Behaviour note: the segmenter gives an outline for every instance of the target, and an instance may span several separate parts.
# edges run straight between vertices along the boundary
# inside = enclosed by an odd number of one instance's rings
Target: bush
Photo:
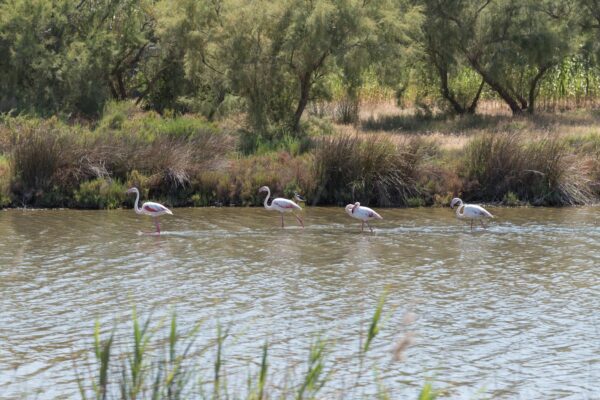
[[[13,174],[12,190],[21,200],[25,204],[32,204],[40,206],[45,206],[50,202],[58,201],[51,206],[64,206],[64,200],[73,188],[77,186],[84,173],[78,166],[79,145],[77,141],[78,135],[78,127],[70,128],[53,119],[41,122],[36,120],[20,120],[11,127],[13,146],[11,160]]]
[[[470,142],[466,150],[464,173],[466,180],[465,195],[466,199],[480,199],[490,201],[502,201],[510,192],[519,199],[535,205],[564,205],[587,204],[593,201],[587,172],[579,167],[579,161],[569,152],[565,143],[555,138],[545,138],[529,142],[523,140],[515,134],[490,134],[477,137]]]
[[[416,197],[420,194],[417,185],[417,173],[420,160],[417,141],[397,145],[379,135],[368,139],[363,139],[358,136],[344,136],[340,135],[321,140],[316,152],[315,161],[316,176],[318,187],[317,191],[314,195],[319,202],[330,204],[341,204],[358,201],[366,205],[371,204],[376,204],[380,206],[405,206],[415,201],[410,199]]]
[[[83,182],[74,194],[74,206],[78,208],[93,209],[112,209],[119,208],[125,200],[125,195],[126,187],[118,181],[99,178],[94,180]]]

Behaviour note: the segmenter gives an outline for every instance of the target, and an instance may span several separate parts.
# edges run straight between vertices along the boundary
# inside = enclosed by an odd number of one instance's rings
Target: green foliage
[[[104,178],[97,178],[97,179],[81,183],[79,187],[75,192],[73,196],[74,200],[74,206],[78,208],[105,209],[112,209],[119,208],[125,199],[125,192],[127,188],[116,180],[108,180]]]
[[[508,191],[504,196],[502,200],[502,204],[509,206],[516,206],[521,204],[517,194],[513,193],[515,192]]]
[[[185,42],[188,61],[188,74],[196,80],[205,82],[204,76],[210,76],[217,84],[207,85],[214,93],[214,86],[225,88],[246,100],[250,125],[256,131],[270,130],[273,125],[286,125],[293,133],[299,130],[300,119],[309,100],[328,97],[326,77],[341,74],[345,82],[354,82],[361,76],[361,72],[372,63],[376,55],[399,55],[398,51],[392,52],[382,50],[400,46],[400,41],[393,41],[403,34],[412,20],[403,11],[412,11],[397,1],[380,0],[372,2],[331,0],[315,2],[297,0],[248,2],[236,0],[223,1],[216,7],[201,6],[182,0],[176,3],[179,10],[188,10],[189,18],[178,20],[170,26],[188,27]]]

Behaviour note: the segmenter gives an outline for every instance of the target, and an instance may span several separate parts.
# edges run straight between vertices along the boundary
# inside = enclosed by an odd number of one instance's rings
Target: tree
[[[475,85],[470,84],[472,73],[461,51],[462,39],[461,24],[452,23],[448,13],[459,5],[455,2],[443,3],[438,0],[420,0],[415,3],[420,5],[425,18],[417,41],[420,45],[421,49],[418,66],[426,71],[430,72],[437,77],[440,95],[449,105],[452,111],[457,114],[474,113],[485,83],[484,79],[478,78]],[[458,80],[462,85],[452,83]]]
[[[472,68],[480,74],[485,83],[505,101],[513,113],[519,113],[525,110],[533,114],[539,84],[547,72],[574,51],[576,32],[567,2],[563,0],[482,0],[474,2],[457,1],[454,8],[450,8],[448,3],[444,3],[444,12],[447,17],[461,32],[461,50]]]
[[[313,98],[314,88],[331,74],[343,71],[347,75],[358,76],[383,49],[402,45],[401,37],[412,22],[417,23],[416,12],[399,0],[325,0],[319,1],[297,0],[285,0],[277,2],[262,0],[250,2],[235,0],[211,2],[204,12],[196,14],[195,18],[206,23],[190,23],[198,28],[193,40],[190,40],[186,57],[193,66],[189,71],[192,75],[220,74],[224,87],[247,100],[250,119],[255,129],[260,130],[272,124],[285,125],[295,132],[299,131],[301,118],[309,101]]]

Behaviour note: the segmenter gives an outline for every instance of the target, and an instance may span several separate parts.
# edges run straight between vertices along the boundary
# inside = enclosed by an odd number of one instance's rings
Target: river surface
[[[261,345],[269,339],[272,370],[306,359],[308,346],[319,336],[335,341],[328,360],[337,367],[322,396],[339,393],[356,372],[356,350],[380,296],[387,291],[383,325],[373,345],[369,365],[377,365],[377,376],[394,398],[414,398],[428,379],[449,398],[600,399],[600,208],[490,208],[497,217],[486,230],[479,228],[472,232],[447,209],[380,209],[384,220],[372,222],[375,233],[360,232],[360,223],[350,219],[341,208],[308,208],[303,212],[307,228],[301,229],[289,215],[285,229],[280,229],[278,216],[261,208],[176,209],[172,217],[163,218],[163,236],[141,235],[154,227],[148,217],[135,215],[133,211],[12,210],[0,212],[0,399],[38,398],[43,399],[78,398],[75,371],[90,355],[95,320],[101,321],[104,333],[116,326],[117,332],[129,331],[132,309],[157,321],[176,310],[181,329],[190,329],[199,321],[205,321],[200,336],[214,338],[217,321],[231,330],[233,337],[225,346],[225,364],[233,375],[260,361]],[[392,361],[393,346],[409,331],[414,333],[414,344],[405,351],[403,361]],[[361,393],[373,394],[373,370],[369,366]]]

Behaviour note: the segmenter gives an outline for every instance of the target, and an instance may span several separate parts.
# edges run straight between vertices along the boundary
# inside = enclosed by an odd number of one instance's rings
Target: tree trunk
[[[476,110],[478,102],[480,98],[483,88],[485,84],[485,80],[483,78],[475,96],[470,106],[468,107],[467,112],[470,114],[474,114]]]
[[[535,111],[535,102],[537,95],[536,93],[538,84],[545,74],[551,67],[551,65],[546,65],[541,67],[537,74],[535,76],[530,85],[529,92],[529,105],[528,112],[532,115]]]
[[[300,120],[309,100],[309,96],[311,83],[311,72],[308,72],[301,76],[300,77],[300,96],[297,107],[292,120],[292,128],[294,132],[298,132],[300,127]]]
[[[498,82],[488,73],[482,68],[477,59],[471,57],[467,57],[473,69],[479,73],[484,81],[501,97],[510,108],[513,114],[520,114],[522,111],[522,109],[518,102],[510,95],[509,91],[505,88]]]
[[[123,78],[123,74],[121,70],[116,73],[116,80],[117,80],[119,96],[120,96],[119,100],[123,100],[127,99],[127,93],[124,82]]]
[[[300,95],[297,107],[292,120],[291,126],[293,131],[297,133],[300,128],[300,120],[307,105],[309,100],[311,85],[312,87],[312,78],[313,74],[320,69],[329,53],[328,49],[303,73],[299,75],[300,91]]]
[[[448,74],[447,70],[444,66],[436,64],[440,79],[440,88],[442,96],[451,104],[456,114],[462,115],[466,112],[465,108],[456,100],[452,92],[450,91],[448,83]]]

